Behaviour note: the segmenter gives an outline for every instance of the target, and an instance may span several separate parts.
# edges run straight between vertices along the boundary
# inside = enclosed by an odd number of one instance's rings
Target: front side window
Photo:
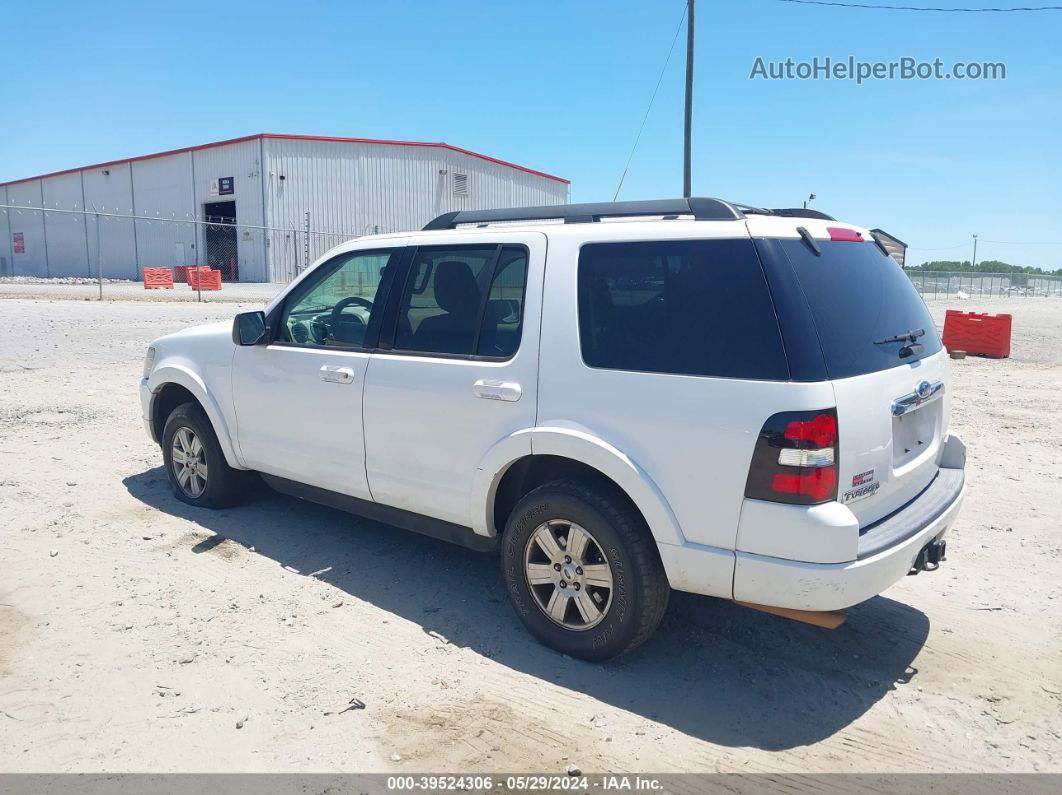
[[[772,300],[752,241],[747,239],[702,240],[586,244],[581,251],[578,266],[579,326],[583,360],[591,367],[635,371],[766,380],[788,380],[788,368]]]
[[[396,267],[400,256],[400,249],[349,252],[321,267],[321,276],[298,287],[288,299],[278,331],[278,341],[297,345],[354,348],[365,347],[367,331],[372,320],[378,321],[382,308],[377,306],[376,299],[381,282],[388,269]]]
[[[522,322],[527,263],[527,252],[523,247],[489,245],[485,246],[424,247],[418,249],[411,265],[399,306],[394,350],[450,355],[500,357],[512,356],[518,346]]]

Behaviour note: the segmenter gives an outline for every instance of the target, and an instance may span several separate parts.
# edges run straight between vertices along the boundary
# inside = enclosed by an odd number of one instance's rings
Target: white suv
[[[499,550],[506,587],[520,620],[545,644],[574,656],[601,661],[635,648],[655,631],[673,589],[731,599],[808,620],[871,598],[908,573],[937,567],[964,494],[965,447],[948,429],[948,361],[926,307],[878,234],[808,210],[768,210],[697,198],[449,213],[415,233],[364,237],[332,249],[261,312],[159,338],[149,348],[141,388],[145,425],[160,447],[177,497],[194,505],[217,507],[238,501],[254,471],[276,490],[482,550]]]

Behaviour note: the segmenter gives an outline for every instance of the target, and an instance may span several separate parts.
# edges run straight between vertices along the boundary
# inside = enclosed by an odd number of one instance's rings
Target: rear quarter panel
[[[743,223],[684,224],[664,221],[657,224],[596,224],[574,230],[564,226],[550,236],[543,307],[538,426],[566,427],[598,438],[625,454],[659,489],[677,520],[684,541],[728,551],[734,549],[748,469],[757,435],[768,417],[778,411],[823,409],[834,405],[834,392],[829,382],[805,383],[775,382],[623,371],[591,368],[582,361],[579,337],[577,297],[577,262],[583,243],[633,240],[747,238]],[[661,542],[669,542],[652,528]]]

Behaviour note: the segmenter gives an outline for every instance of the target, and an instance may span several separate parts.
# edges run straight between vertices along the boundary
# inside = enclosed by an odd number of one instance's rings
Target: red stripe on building
[[[570,180],[441,142],[421,142],[360,138],[261,133],[258,134],[128,158],[124,158],[5,182],[0,182],[0,186],[5,186],[91,170],[230,145],[266,139],[303,140],[328,142],[440,148],[566,184],[570,184]]]

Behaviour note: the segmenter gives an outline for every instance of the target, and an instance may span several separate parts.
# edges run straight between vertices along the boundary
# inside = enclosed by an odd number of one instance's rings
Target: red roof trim
[[[199,145],[164,151],[151,154],[120,159],[52,172],[31,177],[4,182],[0,182],[0,186],[5,186],[69,174],[157,158],[264,139],[302,140],[331,142],[441,148],[566,184],[570,184],[570,180],[441,142],[422,142],[359,138],[261,133],[252,135]]]

